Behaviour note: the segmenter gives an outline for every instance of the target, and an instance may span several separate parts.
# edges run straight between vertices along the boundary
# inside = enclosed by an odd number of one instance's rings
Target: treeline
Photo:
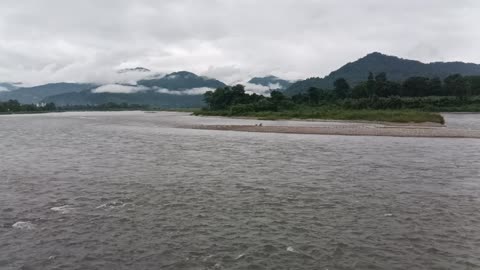
[[[306,92],[297,94],[290,97],[279,91],[272,91],[269,97],[246,93],[244,86],[240,85],[225,87],[205,93],[204,98],[207,105],[207,110],[216,111],[227,111],[231,115],[240,115],[251,112],[293,110],[302,107],[332,107],[348,109],[419,109],[429,111],[480,111],[480,99],[472,96],[480,96],[480,77],[464,77],[460,75],[450,75],[442,81],[438,78],[412,77],[401,83],[389,81],[385,73],[374,74],[370,73],[366,81],[359,84],[352,88],[345,79],[341,78],[334,81],[334,88],[330,90],[311,88]]]
[[[244,112],[257,111],[277,111],[283,109],[292,109],[295,105],[291,99],[279,91],[272,91],[269,98],[262,95],[252,94],[246,93],[244,85],[236,85],[231,87],[229,86],[221,88],[218,88],[214,91],[209,91],[204,94],[204,100],[207,105],[209,110],[217,111],[228,110],[232,112],[232,114],[240,114]]]
[[[462,98],[480,95],[480,76],[474,76],[464,77],[458,74],[448,76],[443,81],[439,78],[415,77],[411,77],[407,79],[402,83],[388,80],[386,73],[380,73],[375,75],[371,72],[366,81],[360,83],[352,88],[345,79],[341,78],[335,81],[333,90],[326,90],[315,88],[311,88],[305,93],[299,93],[291,98],[297,103],[305,103],[316,104],[323,100],[333,100],[349,98],[356,99],[380,97],[417,97],[446,96]]]
[[[22,104],[20,103],[16,100],[9,100],[5,102],[0,102],[0,113],[9,113],[30,112],[43,112],[54,111],[57,109],[54,103],[49,103],[37,105],[35,104]]]
[[[58,107],[53,103],[29,104],[22,104],[15,100],[11,100],[4,102],[0,102],[0,113],[20,113],[43,112],[68,111],[106,111],[129,110],[145,110],[154,109],[147,105],[132,104],[122,103],[108,103],[96,105],[80,105],[64,106]]]

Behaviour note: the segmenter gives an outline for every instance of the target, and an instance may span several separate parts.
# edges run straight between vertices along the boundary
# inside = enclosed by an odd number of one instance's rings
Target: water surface
[[[0,269],[479,269],[480,262],[480,139],[450,139],[334,136],[256,133],[179,129],[175,126],[193,124],[252,124],[259,121],[216,118],[198,118],[181,113],[118,112],[114,113],[74,113],[0,116]],[[447,115],[447,125],[465,128],[480,127],[477,115]],[[287,121],[280,124],[318,125],[322,123]]]

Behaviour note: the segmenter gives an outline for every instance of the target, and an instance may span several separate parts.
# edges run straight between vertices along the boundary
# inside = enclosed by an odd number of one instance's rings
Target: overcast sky
[[[0,81],[21,81],[30,84],[60,81],[83,81],[108,82],[116,69],[141,66],[160,72],[186,70],[220,79],[228,83],[243,80],[251,76],[272,74],[289,79],[297,79],[315,76],[324,76],[348,62],[353,61],[373,51],[424,61],[451,61],[456,60],[480,63],[480,1],[476,0],[361,0],[171,0],[0,0]]]

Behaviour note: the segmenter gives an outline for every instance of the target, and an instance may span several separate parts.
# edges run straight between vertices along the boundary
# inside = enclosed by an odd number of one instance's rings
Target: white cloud
[[[175,75],[169,75],[165,77],[166,79],[171,80],[175,79],[179,76]]]
[[[157,92],[162,93],[176,95],[201,95],[207,92],[208,91],[213,91],[216,89],[206,87],[202,87],[200,88],[194,88],[180,91],[174,90],[170,90],[162,88],[160,88],[156,89]]]
[[[246,82],[243,82],[239,84],[241,84],[245,86],[245,89],[247,93],[254,93],[262,95],[269,95],[271,88],[262,85],[254,84]]]
[[[268,96],[272,90],[280,89],[281,87],[280,83],[271,84],[271,83],[267,86],[260,85],[258,84],[254,84],[246,82],[241,82],[239,83],[245,86],[245,88],[246,92],[251,94],[252,93]]]
[[[123,85],[115,84],[106,84],[108,85],[103,85],[91,91],[94,93],[134,93],[136,92],[148,90],[149,88],[142,86]]]

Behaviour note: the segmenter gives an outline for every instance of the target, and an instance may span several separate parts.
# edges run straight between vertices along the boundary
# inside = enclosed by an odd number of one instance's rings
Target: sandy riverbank
[[[480,138],[480,130],[473,130],[449,128],[441,126],[417,125],[411,125],[405,124],[395,125],[391,124],[387,125],[372,124],[356,125],[330,125],[326,122],[324,126],[280,126],[270,125],[266,126],[250,125],[204,125],[190,126],[189,128],[197,129],[216,130],[250,132],[281,133],[306,134],[333,135],[362,136],[383,136],[406,137],[425,137],[448,138]]]

